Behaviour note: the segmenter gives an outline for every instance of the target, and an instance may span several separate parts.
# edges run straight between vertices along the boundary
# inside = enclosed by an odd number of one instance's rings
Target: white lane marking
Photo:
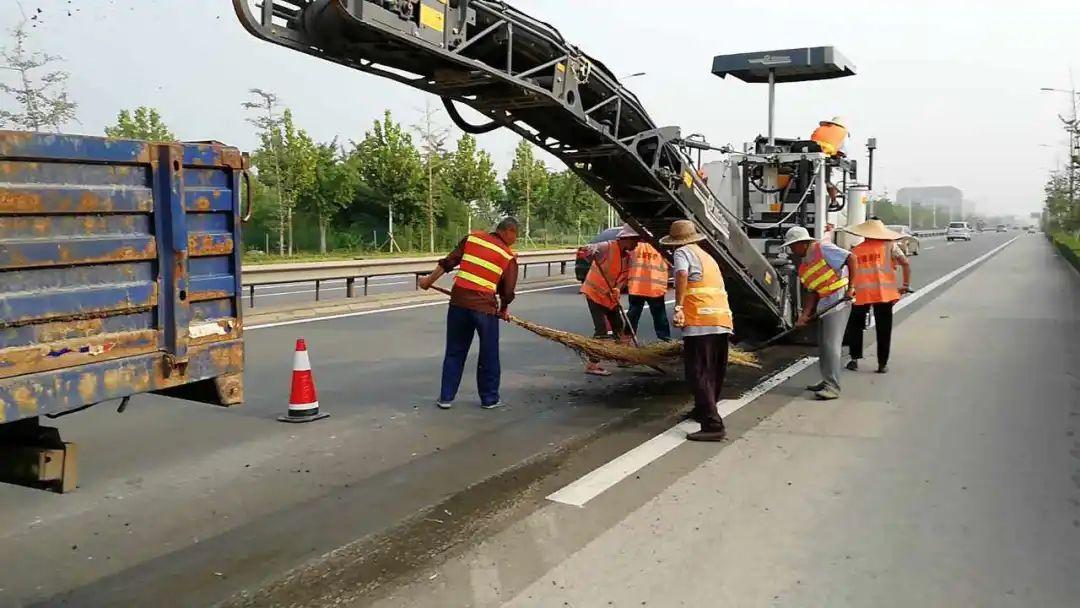
[[[933,246],[930,246],[922,248],[922,250],[929,251],[933,250],[937,247]]]
[[[548,496],[549,500],[572,506],[582,507],[589,501],[645,466],[666,454],[686,441],[686,434],[696,430],[701,426],[693,421],[684,421],[640,445]],[[720,401],[719,408],[721,416],[727,416],[748,404],[816,362],[818,357],[806,357],[771,376],[757,385],[737,399]]]
[[[246,326],[244,330],[252,330],[311,323],[322,321],[364,316],[406,310],[437,306],[444,306],[448,303],[447,299],[429,302],[346,313],[318,317],[277,322]],[[519,291],[516,295],[522,295],[580,286],[576,283]]]
[[[684,421],[598,468],[547,497],[551,501],[578,507],[582,507],[592,499],[685,442],[686,433],[700,428],[696,422]],[[797,361],[760,383],[736,400],[722,401],[717,405],[720,415],[727,417],[818,361],[818,357],[807,357]],[[900,310],[942,286],[960,274],[992,256],[1014,242],[1016,237],[927,285],[897,304],[896,309]]]

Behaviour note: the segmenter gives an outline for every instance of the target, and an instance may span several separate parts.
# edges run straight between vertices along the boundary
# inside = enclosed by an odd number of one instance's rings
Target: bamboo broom
[[[559,343],[586,357],[652,367],[672,363],[682,356],[683,346],[681,341],[662,342],[641,346],[623,344],[616,341],[593,338],[544,326],[509,314],[506,320],[541,337]],[[729,351],[729,364],[760,369],[757,356],[732,347]],[[432,289],[450,296],[450,291],[434,284]]]

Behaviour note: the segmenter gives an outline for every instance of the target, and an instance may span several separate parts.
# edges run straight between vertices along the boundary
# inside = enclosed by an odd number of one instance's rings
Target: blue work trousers
[[[459,388],[468,354],[475,334],[479,334],[479,360],[477,368],[477,384],[482,406],[488,406],[498,402],[501,373],[499,354],[499,328],[500,320],[497,316],[450,305],[447,313],[446,348],[442,371],[441,389],[439,401],[445,403],[452,402],[455,398]]]

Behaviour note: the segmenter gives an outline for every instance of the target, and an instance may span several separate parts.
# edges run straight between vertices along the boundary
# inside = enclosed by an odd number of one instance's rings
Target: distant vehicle
[[[903,225],[890,225],[886,227],[895,232],[905,235],[905,238],[901,239],[898,243],[901,250],[905,255],[910,256],[919,255],[920,241],[913,233],[909,226]]]
[[[996,232],[1000,233],[1007,232],[1007,226],[1004,224],[998,224],[996,227]]]
[[[1037,231],[1035,226],[1031,225],[1030,225],[1026,227],[1026,232],[1030,234],[1035,234]]]
[[[575,276],[579,282],[584,282],[589,270],[590,264],[587,258],[588,250],[588,246],[582,246],[577,249],[575,263]],[[608,241],[614,240],[621,228],[617,227],[603,230],[589,241],[590,245]]]
[[[968,222],[950,222],[947,229],[946,234],[947,241],[962,240],[971,241],[973,232]]]

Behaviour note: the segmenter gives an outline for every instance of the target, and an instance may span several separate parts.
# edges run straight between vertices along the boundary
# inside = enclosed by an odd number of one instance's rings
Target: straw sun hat
[[[698,232],[695,225],[689,220],[677,220],[671,224],[669,231],[669,235],[665,236],[660,239],[660,244],[667,246],[680,246],[698,242],[704,240],[706,236]]]
[[[881,220],[871,219],[855,226],[843,228],[842,230],[851,234],[865,238],[870,239],[893,241],[905,238],[905,235],[893,231],[888,229]]]

